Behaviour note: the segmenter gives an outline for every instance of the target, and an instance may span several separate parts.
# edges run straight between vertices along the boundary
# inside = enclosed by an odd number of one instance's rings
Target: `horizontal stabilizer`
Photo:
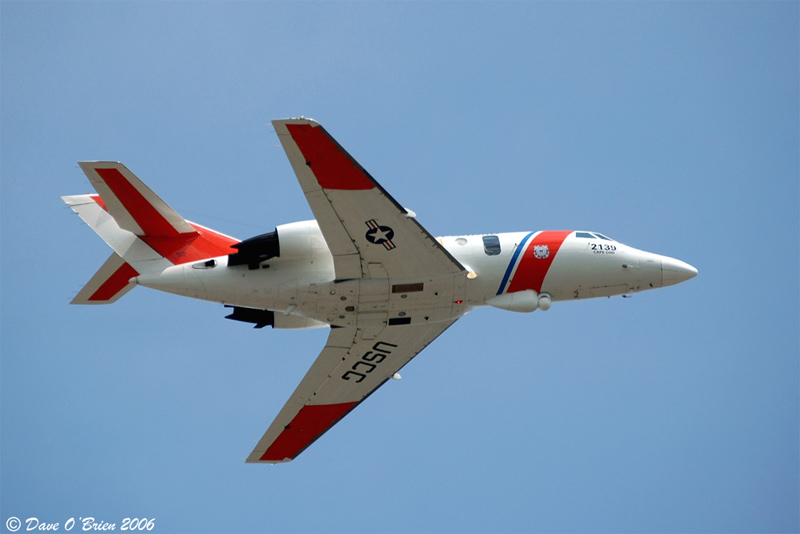
[[[110,257],[70,303],[73,304],[109,304],[115,302],[135,286],[130,280],[140,274],[115,252]]]
[[[78,162],[82,169],[102,199],[107,210],[121,228],[129,231],[138,236],[163,237],[176,237],[182,234],[196,234],[196,230],[137,177],[120,162]]]
[[[74,211],[94,230],[129,264],[135,267],[140,273],[156,271],[167,267],[159,261],[165,259],[171,264],[176,265],[236,253],[236,249],[232,248],[239,240],[185,220],[121,163],[113,162],[79,162],[80,166],[99,194],[95,195],[78,195],[62,197],[65,203]]]

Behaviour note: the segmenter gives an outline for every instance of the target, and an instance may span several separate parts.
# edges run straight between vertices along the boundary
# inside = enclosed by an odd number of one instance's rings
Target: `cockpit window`
[[[499,255],[501,252],[499,237],[496,235],[489,235],[487,236],[483,236],[484,251],[488,256]]]
[[[613,241],[613,240],[601,234],[594,232],[595,233],[585,232],[576,232],[575,236],[579,238],[600,239],[609,241]]]

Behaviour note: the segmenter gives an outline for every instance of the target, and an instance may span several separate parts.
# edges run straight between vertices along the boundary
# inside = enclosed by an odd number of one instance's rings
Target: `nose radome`
[[[673,258],[665,257],[661,257],[662,269],[663,287],[677,284],[695,277],[698,273],[697,269],[690,265],[682,261]]]

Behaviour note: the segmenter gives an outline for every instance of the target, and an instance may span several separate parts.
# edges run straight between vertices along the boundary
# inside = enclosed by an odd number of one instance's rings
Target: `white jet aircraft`
[[[71,302],[77,304],[105,304],[114,302],[137,284],[179,295],[221,303],[232,308],[230,319],[276,328],[331,327],[325,347],[246,461],[272,463],[291,461],[389,379],[399,378],[398,371],[459,318],[476,307],[488,306],[522,313],[549,309],[552,302],[621,295],[678,284],[697,275],[697,270],[683,261],[634,249],[594,231],[537,231],[435,238],[419,223],[414,213],[402,207],[314,120],[299,118],[272,122],[316,220],[279,225],[275,231],[241,241],[183,219],[122,164],[114,162],[80,162],[81,167],[98,193],[62,198],[115,252]]]

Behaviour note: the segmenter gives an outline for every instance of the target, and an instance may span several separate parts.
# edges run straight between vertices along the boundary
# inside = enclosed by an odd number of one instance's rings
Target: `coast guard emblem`
[[[549,248],[547,244],[542,245],[534,245],[533,249],[534,257],[537,259],[545,259],[549,257]]]

